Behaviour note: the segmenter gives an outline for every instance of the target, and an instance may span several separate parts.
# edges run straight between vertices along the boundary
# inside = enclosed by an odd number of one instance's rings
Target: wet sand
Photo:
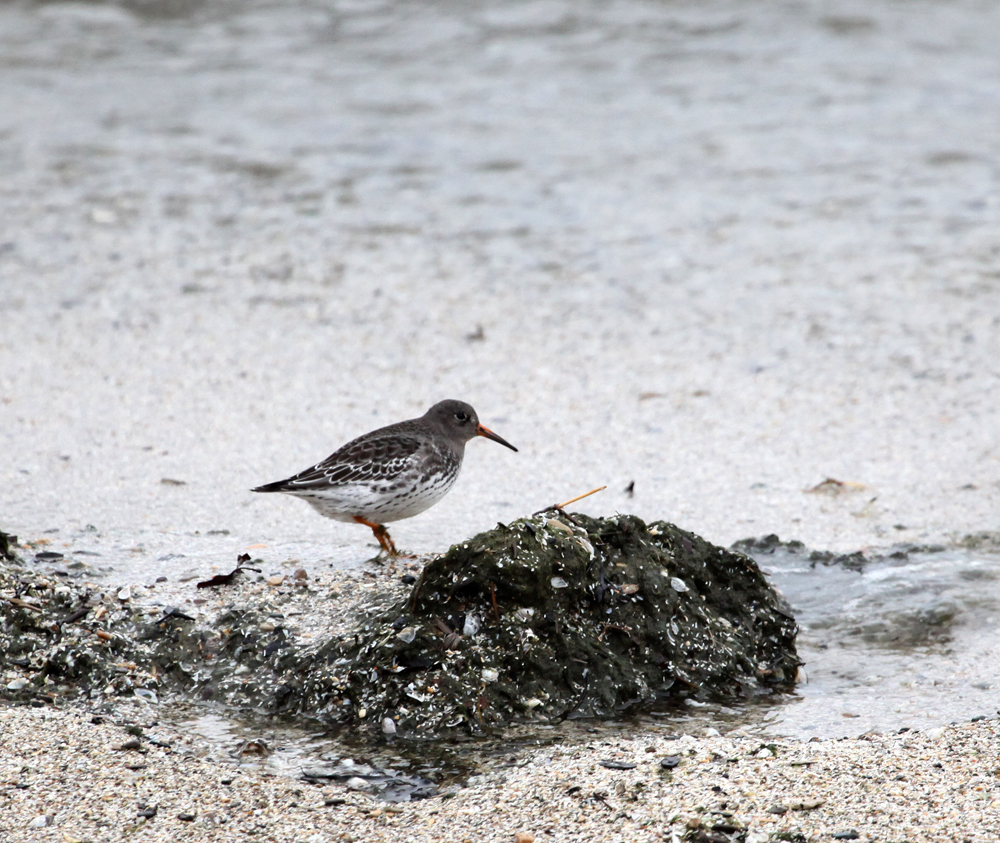
[[[303,3],[176,4],[152,15],[155,4],[9,4],[0,11],[2,174],[0,268],[0,505],[5,529],[23,537],[84,540],[120,571],[171,570],[171,554],[230,560],[251,544],[267,544],[275,557],[353,564],[368,554],[365,530],[326,522],[298,501],[251,495],[247,489],[311,465],[348,439],[381,424],[418,415],[440,397],[463,397],[521,453],[472,442],[460,485],[436,508],[395,528],[403,547],[434,552],[475,531],[606,483],[584,509],[669,519],[720,544],[769,532],[832,550],[940,539],[996,527],[998,412],[997,153],[994,110],[1000,91],[993,55],[1000,11],[982,3],[896,5],[614,4],[531,3],[493,6],[361,4],[330,10]],[[804,493],[828,477],[865,487],[839,497]]]

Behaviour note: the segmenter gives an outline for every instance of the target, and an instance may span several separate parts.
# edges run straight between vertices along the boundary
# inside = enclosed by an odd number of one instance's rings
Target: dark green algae
[[[9,634],[22,622],[18,662],[32,664],[33,682],[16,693],[21,696],[39,689],[40,677],[87,692],[96,688],[125,693],[141,687],[283,715],[404,737],[490,732],[510,724],[581,717],[616,718],[627,712],[666,706],[688,698],[728,702],[792,689],[800,662],[795,651],[796,625],[787,606],[749,557],[716,546],[673,525],[620,515],[605,519],[555,512],[498,526],[454,547],[428,562],[413,589],[387,588],[385,600],[345,634],[317,642],[302,642],[281,627],[262,633],[268,614],[251,603],[230,607],[204,627],[180,617],[153,618],[116,609],[111,641],[69,634],[78,626],[95,625],[85,617],[60,629],[59,640],[43,613],[6,604],[3,621]],[[67,594],[64,586],[54,615],[63,618],[87,605],[84,596]],[[44,589],[36,589],[34,602],[45,608]]]
[[[663,521],[647,525],[632,515],[602,519],[554,514],[505,524],[458,545],[429,563],[408,597],[368,620],[351,638],[327,642],[296,665],[274,707],[382,729],[388,717],[397,732],[430,734],[458,730],[477,732],[524,720],[589,716],[603,718],[687,699],[730,701],[792,689],[799,663],[795,650],[796,625],[787,606],[749,557],[723,549]]]

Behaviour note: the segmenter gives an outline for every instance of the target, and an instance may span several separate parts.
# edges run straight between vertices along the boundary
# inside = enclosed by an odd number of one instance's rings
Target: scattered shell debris
[[[151,843],[184,839],[220,843],[236,840],[409,843],[448,841],[628,841],[632,843],[764,843],[839,840],[992,843],[1000,837],[1000,794],[995,760],[1000,756],[1000,724],[994,719],[919,732],[811,742],[774,741],[762,757],[760,738],[736,732],[710,736],[649,732],[558,743],[511,755],[507,751],[461,785],[434,797],[396,804],[376,800],[367,764],[346,761],[303,770],[303,782],[249,768],[236,771],[205,759],[191,736],[169,735],[170,740],[135,739],[142,752],[117,749],[133,736],[108,719],[70,710],[24,707],[0,708],[0,781],[9,783],[2,795],[7,838],[17,841],[119,840],[129,836]]]
[[[815,494],[821,494],[835,497],[847,493],[852,493],[866,491],[866,486],[860,483],[851,481],[843,481],[829,477],[814,486],[804,490],[806,493]]]
[[[171,606],[149,585],[132,584],[130,602],[88,581],[85,568],[66,576],[48,575],[16,559],[0,565],[0,650],[3,654],[0,712],[0,780],[10,783],[3,812],[28,841],[34,831],[53,827],[60,839],[102,839],[107,829],[142,828],[143,840],[174,840],[187,827],[207,841],[252,835],[277,839],[377,840],[514,839],[518,833],[540,840],[582,839],[763,842],[782,840],[861,839],[874,841],[967,839],[979,843],[997,839],[1000,801],[994,760],[1000,751],[997,720],[978,717],[966,725],[840,740],[789,742],[707,727],[696,734],[674,734],[675,726],[620,731],[610,740],[588,726],[569,741],[564,730],[586,727],[549,721],[550,743],[526,752],[512,746],[444,792],[425,780],[346,760],[301,769],[302,782],[209,759],[201,740],[158,721],[166,692],[193,688],[221,699],[234,698],[241,681],[279,674],[276,657],[290,648],[313,654],[332,640],[345,641],[386,614],[386,606],[409,606],[415,590],[400,581],[370,583],[364,575],[334,582],[318,577],[281,588],[242,576],[223,588],[198,591],[200,603]],[[662,558],[692,589],[670,599],[700,601],[703,577],[743,564],[738,553],[712,564],[719,550],[669,525],[659,524],[644,532],[663,537]],[[597,551],[605,586],[646,596],[647,576],[669,589],[669,576],[638,572],[614,556],[628,547],[611,523],[578,518]],[[470,565],[495,575],[487,560],[514,534],[532,531],[521,522],[491,532],[487,547],[471,539],[451,561],[465,563],[445,578],[456,594],[467,585]],[[511,609],[496,584],[470,611],[482,624],[472,640],[488,638],[496,627],[494,605],[522,629],[546,618],[542,603]],[[401,739],[400,719],[361,707],[352,723],[367,721],[383,742]],[[464,639],[455,618],[438,611],[431,635]],[[238,668],[226,650],[242,612],[248,615]],[[414,670],[407,679],[417,697],[433,704],[437,693]],[[523,700],[526,711],[543,712],[552,702],[535,695]],[[533,522],[540,546],[559,548],[558,539]],[[637,519],[628,519],[626,539],[647,542]],[[427,622],[411,612],[414,641],[427,634]],[[414,583],[422,588],[443,580],[445,568]],[[559,555],[562,576],[575,588],[574,569]],[[185,666],[177,674],[162,668],[178,655]],[[262,636],[258,626],[269,621],[276,628]],[[495,666],[483,664],[475,682]],[[535,577],[552,576],[544,564]],[[694,575],[700,558],[707,572]],[[676,604],[691,616],[694,605]]]

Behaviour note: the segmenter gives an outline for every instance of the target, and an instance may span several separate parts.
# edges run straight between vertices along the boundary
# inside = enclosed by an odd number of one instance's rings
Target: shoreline
[[[337,841],[513,840],[519,832],[536,840],[681,841],[768,843],[773,840],[861,839],[888,843],[966,840],[984,843],[1000,835],[1000,766],[1000,721],[994,718],[944,727],[841,738],[801,740],[760,735],[748,721],[735,728],[723,716],[613,733],[585,727],[553,733],[557,740],[533,749],[515,745],[501,757],[481,760],[467,784],[426,800],[389,804],[339,781],[313,784],[276,771],[221,761],[216,744],[171,722],[169,708],[117,695],[88,700],[55,695],[55,704],[5,701],[0,710],[0,829],[12,842],[117,840],[126,832],[144,840],[229,840],[236,836],[293,843]],[[219,590],[193,592],[182,608],[202,619],[234,601],[252,600],[287,613],[297,634],[312,637],[363,609],[386,584],[379,581],[418,566],[409,560],[399,570],[309,579],[256,577]],[[163,584],[143,596],[135,585],[127,602],[146,613],[181,595]],[[674,755],[680,765],[670,771],[660,762]],[[141,725],[141,739],[127,728]],[[363,757],[368,750],[346,749]]]

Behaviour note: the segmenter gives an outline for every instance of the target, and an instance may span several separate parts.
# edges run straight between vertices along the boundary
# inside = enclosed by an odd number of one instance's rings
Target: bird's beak
[[[513,446],[498,435],[481,424],[477,424],[477,435],[493,440],[516,452],[518,449]]]

